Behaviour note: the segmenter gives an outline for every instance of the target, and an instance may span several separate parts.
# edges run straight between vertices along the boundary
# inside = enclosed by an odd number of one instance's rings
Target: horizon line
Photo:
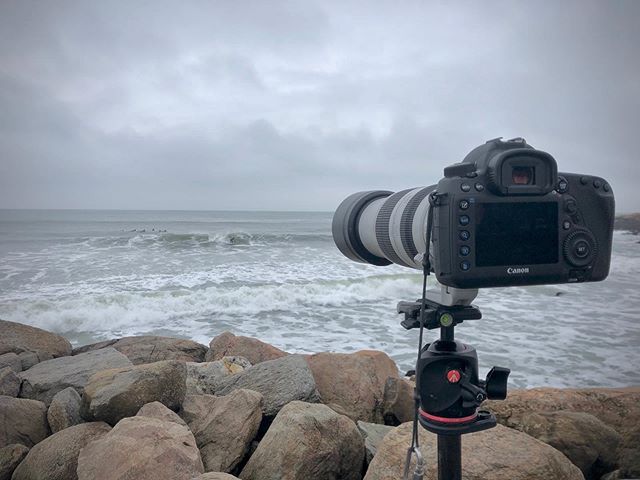
[[[286,210],[264,209],[174,209],[130,208],[8,208],[0,207],[0,211],[121,211],[132,212],[136,211],[141,212],[223,212],[254,212],[277,213],[332,213],[334,210]]]

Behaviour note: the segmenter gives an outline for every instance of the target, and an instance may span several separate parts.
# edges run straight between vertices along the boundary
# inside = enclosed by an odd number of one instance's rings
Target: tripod
[[[416,418],[422,427],[437,435],[438,463],[438,480],[461,480],[461,435],[491,428],[497,424],[493,414],[478,409],[485,399],[506,399],[509,368],[493,367],[484,380],[479,380],[477,354],[474,348],[455,340],[454,327],[466,320],[476,320],[482,317],[480,310],[473,305],[463,305],[474,298],[477,291],[462,292],[443,287],[440,299],[442,303],[431,300],[412,302],[399,302],[398,313],[403,313],[405,318],[401,323],[405,329],[415,328],[440,329],[440,338],[422,348],[416,366]],[[424,466],[419,466],[413,478],[420,478]],[[414,424],[414,442],[417,442],[417,431]],[[409,461],[412,449],[419,456],[413,444],[408,455]]]

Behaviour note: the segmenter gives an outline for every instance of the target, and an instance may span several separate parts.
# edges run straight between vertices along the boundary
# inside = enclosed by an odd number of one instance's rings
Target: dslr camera
[[[435,185],[413,188],[394,193],[380,190],[355,193],[344,200],[334,214],[332,226],[333,238],[340,251],[351,260],[381,266],[393,263],[416,269],[423,269],[422,259],[428,250],[431,268],[440,284],[457,289],[596,281],[604,280],[609,273],[614,216],[614,197],[610,184],[600,177],[576,173],[558,173],[556,161],[550,154],[536,149],[520,138],[504,141],[499,138],[487,142],[471,151],[463,161],[444,168],[444,177]],[[426,245],[428,209],[432,209],[431,245]]]
[[[444,177],[435,185],[413,188],[394,193],[387,191],[369,191],[352,194],[340,204],[333,217],[332,230],[334,241],[341,252],[351,260],[382,266],[393,263],[422,270],[424,275],[422,299],[415,302],[399,302],[397,311],[405,316],[402,326],[407,329],[420,328],[418,359],[416,365],[416,411],[412,440],[405,463],[404,478],[408,475],[412,455],[416,455],[416,466],[413,478],[423,478],[424,464],[418,445],[416,423],[438,435],[438,479],[461,479],[461,435],[491,428],[496,425],[495,415],[479,409],[485,399],[506,399],[509,368],[493,367],[484,381],[479,378],[477,353],[474,348],[455,339],[454,327],[462,322],[480,319],[483,314],[471,302],[482,287],[515,286],[604,280],[609,273],[614,217],[614,197],[610,185],[600,177],[575,173],[558,173],[556,161],[550,154],[533,148],[522,138],[507,140],[493,139],[474,149],[461,162],[444,168]],[[440,330],[440,338],[422,347],[422,328]],[[434,272],[441,290],[427,291],[427,275]]]

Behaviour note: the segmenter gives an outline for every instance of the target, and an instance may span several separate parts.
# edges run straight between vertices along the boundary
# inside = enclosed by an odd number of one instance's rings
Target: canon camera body
[[[423,256],[427,250],[426,239],[429,210],[433,208],[430,254],[432,269],[441,284],[458,288],[472,288],[595,281],[603,280],[609,273],[614,215],[614,196],[610,185],[600,177],[575,173],[558,173],[556,161],[550,154],[533,148],[522,139],[508,140],[494,139],[472,150],[461,162],[445,168],[444,177],[436,185],[414,188],[395,193],[384,191],[359,192],[350,196],[341,203],[334,215],[332,227],[334,241],[342,253],[352,260],[377,265],[397,264],[418,269],[423,269]]]

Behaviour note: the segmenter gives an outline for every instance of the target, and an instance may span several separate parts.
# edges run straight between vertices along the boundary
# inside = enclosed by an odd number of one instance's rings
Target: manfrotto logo
[[[507,269],[507,273],[511,275],[514,274],[525,274],[530,272],[530,271],[529,267],[516,268],[510,267],[508,268]]]

